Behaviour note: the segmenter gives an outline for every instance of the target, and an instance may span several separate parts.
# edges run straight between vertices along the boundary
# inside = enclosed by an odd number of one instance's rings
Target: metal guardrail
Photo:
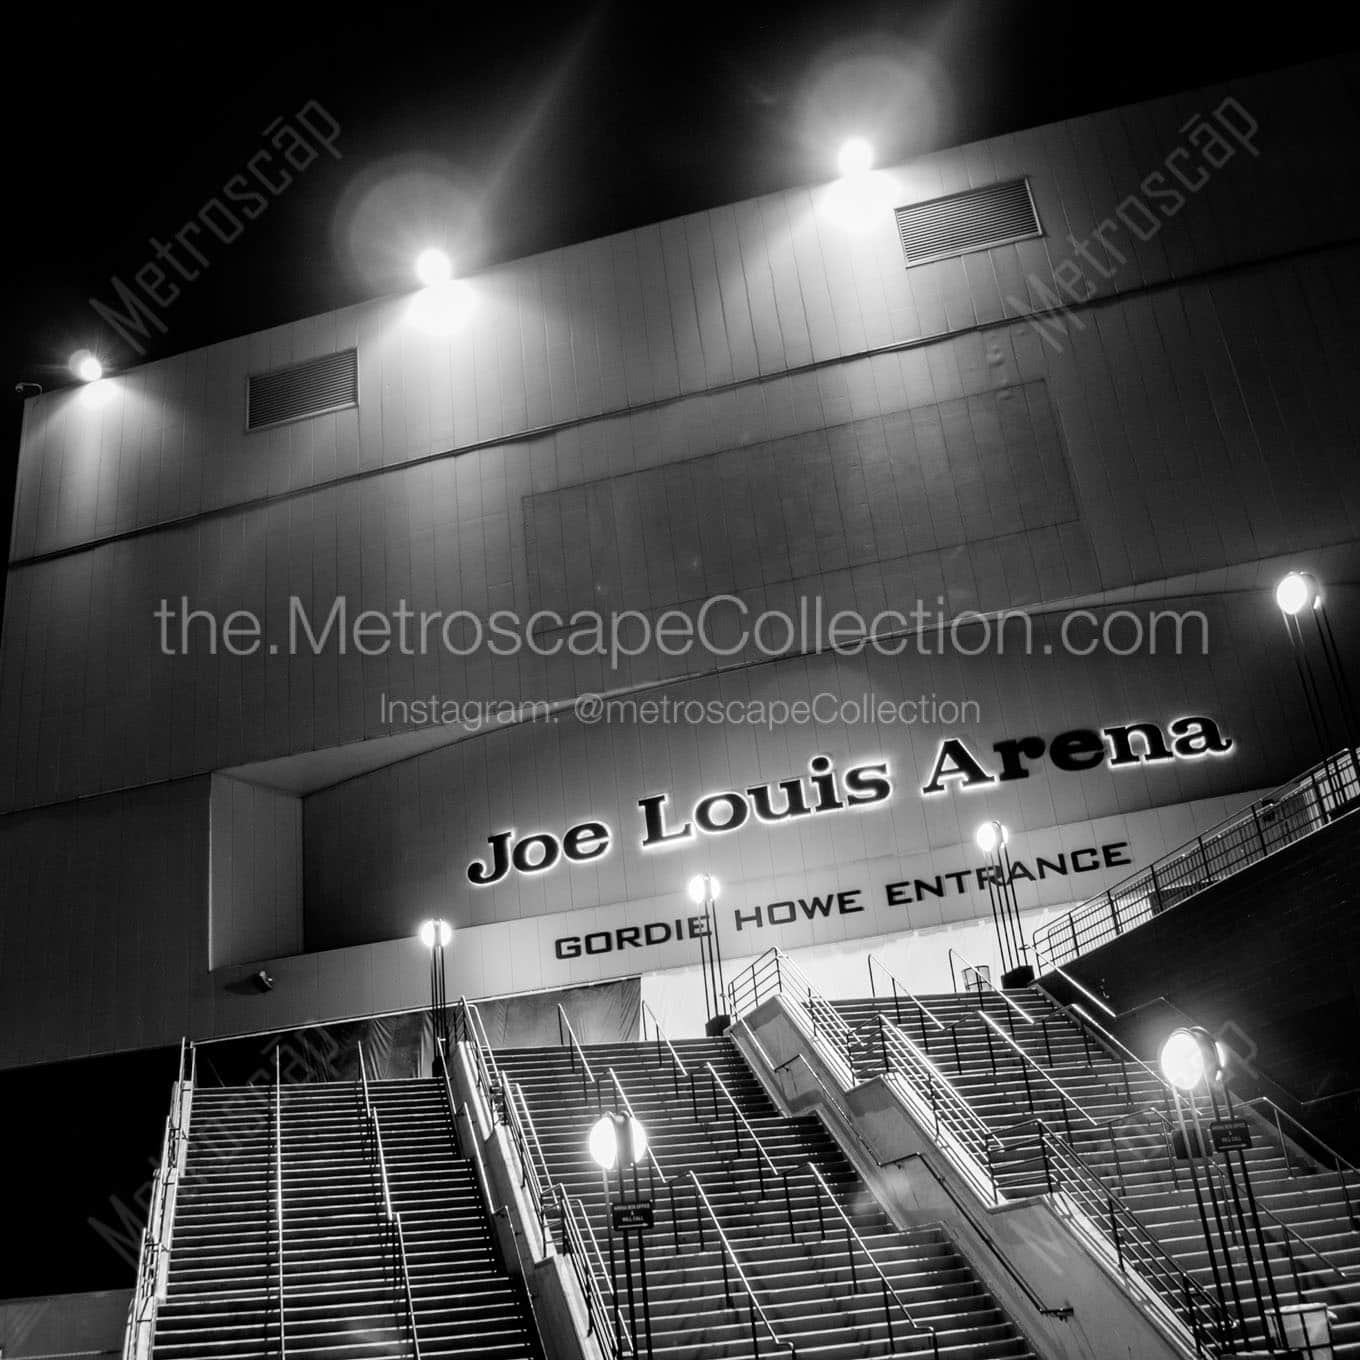
[[[795,1234],[791,1190],[788,1170],[781,1172],[759,1136],[718,1075],[711,1062],[706,1062],[705,1069],[712,1087],[714,1119],[720,1119],[718,1097],[720,1093],[730,1111],[737,1156],[743,1153],[742,1130],[754,1148],[759,1194],[763,1201],[766,1193],[766,1173],[783,1184],[787,1220],[791,1239]]]
[[[282,1180],[282,1127],[281,1104],[280,1049],[277,1045],[274,1051],[275,1065],[273,1131],[274,1208],[275,1224],[275,1253],[278,1311],[279,1354],[286,1357],[286,1328],[284,1268],[284,1204]]]
[[[861,1042],[854,1030],[827,999],[814,987],[801,968],[778,947],[771,947],[750,964],[728,987],[729,1004],[732,1016],[740,1016],[773,995],[784,995],[792,1003],[790,1011],[848,1087],[853,1081],[855,1051]]]
[[[1037,972],[1044,973],[1128,932],[1210,885],[1231,876],[1321,828],[1360,801],[1360,764],[1355,750],[1348,748],[1334,755],[1107,890],[1036,930],[1032,938]]]
[[[1360,1193],[1360,1169],[1266,1095],[1238,1102],[1267,1123],[1273,1123],[1282,1148],[1291,1178],[1295,1175],[1294,1160],[1290,1150],[1291,1145],[1301,1151],[1320,1168],[1325,1168],[1337,1175],[1349,1219],[1356,1230],[1360,1229],[1353,1193]],[[1287,1135],[1284,1130],[1286,1122],[1292,1131]],[[1356,1183],[1355,1188],[1348,1184],[1348,1177]],[[1260,1106],[1270,1112],[1263,1114]]]
[[[729,1308],[737,1308],[732,1296],[731,1273],[735,1274],[740,1285],[746,1296],[749,1316],[753,1360],[761,1360],[760,1337],[762,1329],[772,1343],[775,1350],[787,1350],[792,1360],[796,1360],[797,1350],[792,1342],[783,1340],[778,1334],[758,1301],[748,1278],[703,1188],[694,1172],[690,1170],[688,1177],[695,1194],[695,1213],[699,1239],[698,1247],[701,1252],[706,1249],[703,1222],[703,1211],[707,1211],[718,1237],[722,1250],[720,1255],[724,1296]]]
[[[622,1311],[590,1220],[580,1200],[569,1196],[564,1186],[559,1184],[556,1188],[557,1203],[561,1206],[562,1233],[564,1252],[569,1257],[586,1305],[588,1329],[615,1358],[636,1354],[636,1348],[623,1320]]]
[[[420,1351],[409,1269],[401,1220],[393,1207],[390,1182],[378,1114],[372,1103],[364,1051],[361,1042],[358,1047],[360,1076],[361,1114],[370,1143],[379,1202],[378,1206],[380,1227],[392,1237],[397,1268],[397,1282],[400,1288],[414,1360],[419,1360]]]
[[[671,1066],[674,1091],[677,1097],[680,1093],[680,1080],[691,1081],[689,1073],[670,1040],[666,1035],[658,1019],[649,1004],[644,1000],[641,1004],[642,1030],[643,1042],[647,1041],[647,1020],[650,1016],[655,1033],[655,1040],[658,1057],[664,1052],[668,1055]]]
[[[852,1291],[859,1292],[858,1274],[854,1248],[858,1247],[868,1261],[871,1269],[878,1277],[881,1288],[890,1355],[896,1347],[891,1307],[895,1304],[905,1320],[909,1331],[930,1337],[934,1359],[939,1360],[939,1337],[935,1329],[917,1323],[914,1318],[838,1200],[834,1196],[817,1166],[810,1160],[807,1165],[818,1191],[816,1202],[820,1237],[827,1237],[822,1201],[824,1196],[841,1220],[845,1229],[848,1264]]]
[[[122,1344],[122,1360],[147,1360],[152,1348],[158,1303],[164,1297],[173,1228],[174,1196],[187,1153],[190,1099],[196,1079],[197,1049],[181,1039],[176,1077],[172,1087],[171,1107],[164,1126],[160,1158],[152,1179],[147,1221],[139,1237],[136,1278]]]
[[[573,1071],[577,1071],[577,1063],[579,1059],[583,1090],[588,1095],[592,1085],[596,1093],[597,1109],[600,1103],[599,1083],[592,1070],[570,1020],[560,1003],[557,1010],[559,1045],[566,1041]]]
[[[994,1158],[1001,1141],[930,1057],[884,1015],[878,1015],[879,1045],[885,1079],[898,1090],[926,1128],[932,1129],[935,1142],[983,1199],[993,1205],[1003,1202],[996,1183]]]
[[[1064,1189],[1081,1209],[1097,1237],[1103,1240],[1122,1275],[1130,1272],[1130,1263],[1141,1265],[1145,1283],[1155,1283],[1155,1293],[1186,1325],[1200,1354],[1220,1331],[1218,1316],[1205,1314],[1204,1303],[1215,1309],[1214,1300],[1173,1261],[1153,1236],[1066,1140],[1051,1129],[1043,1118],[1031,1113],[1022,1121],[1036,1129],[1035,1145],[1042,1162],[1045,1185],[1052,1194]],[[880,1042],[885,1074],[926,1128],[932,1129],[935,1142],[985,1200],[995,1206],[1007,1200],[997,1184],[997,1157],[1007,1151],[1006,1141],[990,1128],[967,1099],[917,1046],[885,1016],[879,1014]]]
[[[1074,1149],[1040,1119],[1036,1119],[1044,1163],[1045,1182],[1050,1195],[1064,1195],[1080,1212],[1089,1233],[1104,1243],[1121,1275],[1147,1288],[1174,1314],[1190,1333],[1197,1355],[1214,1355],[1226,1350],[1232,1340],[1228,1323],[1214,1297],[1176,1264],[1157,1239]]]

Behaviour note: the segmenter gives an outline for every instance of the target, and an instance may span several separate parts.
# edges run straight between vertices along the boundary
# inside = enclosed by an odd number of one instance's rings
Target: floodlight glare
[[[1159,1064],[1165,1079],[1179,1090],[1189,1092],[1198,1088],[1207,1077],[1211,1080],[1219,1080],[1223,1066],[1223,1051],[1203,1029],[1182,1027],[1172,1032],[1162,1046],[1159,1056]]]
[[[96,356],[88,350],[78,350],[71,358],[69,365],[72,373],[82,381],[87,383],[99,380],[103,374],[102,364]]]
[[[592,1127],[588,1139],[588,1146],[591,1157],[605,1172],[620,1166],[628,1166],[640,1161],[646,1155],[648,1143],[645,1127],[635,1118],[611,1113],[603,1115]]]
[[[997,821],[993,820],[982,823],[975,832],[975,843],[982,853],[990,856],[1001,846],[1007,843],[1007,833],[1003,825]]]
[[[697,905],[703,905],[708,899],[716,900],[720,892],[720,883],[714,875],[700,874],[693,877],[688,883],[688,894],[693,902]]]
[[[418,280],[424,287],[432,287],[449,281],[452,276],[452,266],[449,256],[443,251],[436,248],[428,248],[419,254],[415,263],[415,270]]]
[[[452,940],[453,932],[452,927],[444,920],[429,920],[421,924],[418,932],[420,941],[426,948],[433,949],[437,940],[440,947],[447,947]]]
[[[1296,615],[1316,603],[1319,598],[1319,592],[1316,580],[1310,574],[1301,572],[1290,572],[1278,583],[1275,593],[1276,603],[1283,613],[1291,616]]]
[[[867,140],[861,137],[854,137],[847,140],[839,150],[837,162],[839,174],[843,177],[848,177],[865,174],[872,169],[874,161],[873,148]]]

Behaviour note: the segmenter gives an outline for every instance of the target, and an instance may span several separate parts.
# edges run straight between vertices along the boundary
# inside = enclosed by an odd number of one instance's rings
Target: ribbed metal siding
[[[904,255],[909,266],[1042,234],[1027,181],[1020,179],[953,194],[896,209],[896,218]]]
[[[348,349],[263,374],[253,375],[248,379],[246,429],[252,431],[357,405],[357,349]]]

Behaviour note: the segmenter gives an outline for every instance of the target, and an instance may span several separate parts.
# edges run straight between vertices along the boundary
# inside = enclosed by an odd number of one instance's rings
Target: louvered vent
[[[326,355],[270,372],[251,376],[248,381],[247,406],[247,430],[253,431],[358,405],[357,350],[350,349]]]
[[[903,250],[908,266],[1039,235],[1041,229],[1026,179],[1020,179],[953,194],[896,209],[896,217]]]

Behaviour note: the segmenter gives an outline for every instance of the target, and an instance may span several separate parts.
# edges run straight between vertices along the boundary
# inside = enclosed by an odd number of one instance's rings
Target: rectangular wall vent
[[[907,266],[911,266],[1042,234],[1027,180],[1023,178],[956,193],[896,209],[896,219]]]
[[[252,431],[355,406],[358,402],[357,371],[357,350],[350,348],[248,378],[246,430]]]

